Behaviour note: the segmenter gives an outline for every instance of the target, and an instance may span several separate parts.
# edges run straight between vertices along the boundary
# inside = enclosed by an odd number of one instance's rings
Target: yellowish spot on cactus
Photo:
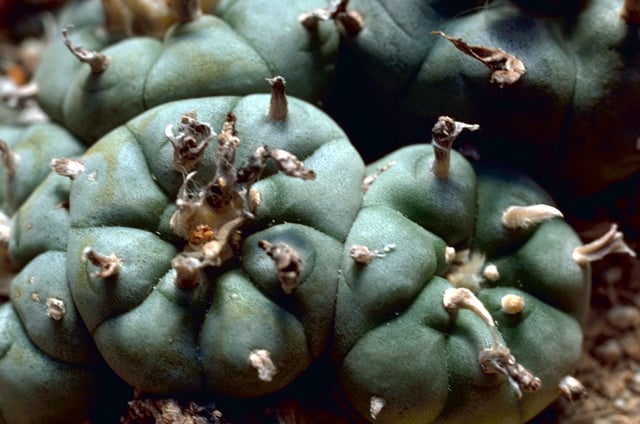
[[[373,420],[376,420],[378,416],[383,409],[386,405],[386,400],[379,396],[375,396],[375,395],[370,397],[370,415]]]
[[[357,244],[352,245],[350,249],[350,255],[353,260],[358,264],[365,265],[371,262],[374,258],[378,258],[385,257],[387,253],[395,249],[396,245],[392,243],[385,246],[381,249],[371,250],[366,246]]]
[[[636,253],[625,243],[623,233],[617,230],[618,228],[616,224],[612,224],[608,232],[599,238],[587,244],[575,248],[572,255],[574,260],[580,265],[583,266],[591,262],[599,260],[610,254],[619,253],[626,254],[632,257],[636,257]]]
[[[121,263],[120,259],[115,254],[103,255],[94,251],[92,247],[88,246],[83,250],[82,257],[82,261],[88,261],[99,269],[91,274],[91,277],[97,279],[103,279],[115,276],[120,271]]]
[[[39,294],[39,292],[35,291],[33,292],[32,292],[30,296],[32,301],[38,303],[41,301]]]
[[[500,274],[498,269],[496,265],[494,264],[487,264],[484,269],[482,273],[485,279],[489,281],[494,282],[498,281],[500,278]]]
[[[51,297],[46,300],[47,314],[49,318],[55,321],[60,321],[64,316],[66,312],[65,304],[62,299]]]
[[[515,56],[510,54],[499,48],[493,48],[477,45],[469,45],[460,38],[455,38],[448,35],[441,31],[433,31],[431,35],[438,35],[443,37],[449,41],[459,50],[465,54],[479,61],[489,68],[491,72],[490,82],[498,84],[501,88],[507,85],[513,84],[519,80],[526,71],[524,63]]]
[[[267,382],[271,382],[278,371],[275,365],[272,360],[270,351],[263,349],[255,349],[250,351],[249,359],[250,365],[256,370],[258,374],[258,378],[262,381]]]
[[[502,222],[505,228],[512,229],[524,229],[524,230],[548,220],[555,218],[562,218],[563,216],[562,212],[552,206],[544,204],[534,204],[536,205],[520,206],[512,206],[507,208],[503,213],[502,218]]]
[[[72,181],[85,171],[85,167],[82,161],[74,159],[66,158],[53,158],[50,163],[50,168],[59,175],[70,178]]]
[[[456,121],[450,117],[446,116],[440,116],[432,129],[432,145],[434,150],[435,158],[431,169],[435,176],[440,179],[444,179],[448,178],[450,167],[450,155],[453,143],[464,130],[475,131],[479,129],[479,125],[475,124],[468,124]]]
[[[506,294],[501,299],[501,310],[505,313],[514,315],[520,313],[524,309],[525,305],[525,301],[523,297],[518,295],[512,294]]]

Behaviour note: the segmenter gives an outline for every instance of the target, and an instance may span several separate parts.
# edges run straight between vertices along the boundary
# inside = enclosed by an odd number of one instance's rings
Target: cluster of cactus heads
[[[576,400],[585,390],[571,375],[580,356],[589,303],[592,262],[615,252],[635,256],[615,224],[600,238],[584,245],[549,194],[520,170],[532,164],[495,164],[499,159],[471,161],[454,148],[459,136],[483,145],[518,140],[528,152],[563,140],[561,175],[577,183],[568,152],[579,152],[574,139],[590,131],[573,122],[583,119],[586,107],[606,94],[585,98],[579,83],[566,93],[560,90],[574,71],[530,60],[550,42],[541,16],[555,18],[549,25],[567,25],[569,12],[577,14],[576,26],[565,39],[571,49],[586,48],[585,27],[614,0],[591,0],[576,8],[519,1],[410,2],[323,0],[286,1],[224,0],[202,3],[176,0],[154,9],[145,1],[103,1],[104,10],[92,0],[62,11],[60,35],[45,53],[35,77],[43,110],[57,123],[0,129],[3,186],[0,192],[0,364],[0,423],[82,422],[133,396],[149,395],[172,399],[261,398],[287,390],[319,362],[351,409],[366,421],[385,423],[525,423],[561,394]],[[536,30],[533,42],[512,53],[511,46],[488,47],[467,38],[477,19],[488,19],[500,28],[513,20]],[[629,0],[612,33],[602,30],[600,45],[627,67],[599,82],[617,94],[623,75],[635,76],[634,55],[622,48],[618,35],[639,14]],[[592,123],[618,131],[622,141],[611,151],[628,153],[627,133],[637,131],[624,114]],[[618,171],[598,162],[605,185],[638,169],[633,154]],[[596,133],[586,143],[585,159],[603,147]],[[468,56],[480,63],[484,70],[461,71]],[[501,100],[490,108],[482,97],[488,90]],[[527,121],[547,131],[542,137],[521,124]],[[367,165],[364,158],[378,155],[386,143],[386,154]],[[370,106],[357,97],[368,90],[373,96]],[[484,39],[508,40],[487,30]],[[412,144],[425,136],[431,127],[430,143]],[[47,407],[35,412],[28,406],[36,402]],[[524,34],[514,23],[506,33]],[[514,105],[532,101],[523,113]],[[361,82],[349,78],[365,69]],[[359,120],[369,128],[348,127]],[[634,103],[631,89],[624,106]]]

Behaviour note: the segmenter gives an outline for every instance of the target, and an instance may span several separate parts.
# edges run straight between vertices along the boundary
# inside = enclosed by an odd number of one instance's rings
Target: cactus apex
[[[249,356],[249,361],[252,367],[256,370],[258,374],[258,378],[262,381],[267,382],[271,382],[278,371],[277,367],[276,367],[271,358],[271,352],[267,350],[263,349],[252,349]]]

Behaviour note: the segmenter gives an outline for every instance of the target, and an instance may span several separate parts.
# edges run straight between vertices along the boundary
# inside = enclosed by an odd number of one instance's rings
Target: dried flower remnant
[[[115,276],[119,273],[121,265],[121,261],[115,254],[105,255],[100,254],[94,251],[92,247],[86,247],[82,254],[83,261],[88,261],[98,268],[98,271],[91,273],[91,277],[97,279],[104,279]]]
[[[94,51],[90,51],[80,46],[74,46],[68,37],[68,30],[73,27],[73,25],[69,25],[62,29],[62,37],[64,43],[72,54],[79,60],[90,65],[92,73],[99,74],[106,71],[111,61],[111,58],[101,53]]]
[[[522,391],[534,391],[539,390],[542,384],[541,380],[520,364],[515,359],[508,348],[502,346],[481,350],[479,357],[480,366],[485,374],[492,374],[498,372],[506,376],[509,382],[519,398],[522,398]]]
[[[134,388],[133,399],[127,402],[127,410],[120,420],[120,424],[135,424],[151,422],[158,424],[220,424],[221,412],[208,406],[201,406],[194,402],[184,403],[172,398],[159,398],[151,396],[147,396],[143,397],[141,392]]]
[[[588,392],[584,385],[578,380],[574,376],[566,375],[560,382],[558,386],[561,393],[568,399],[572,402],[577,401],[584,399],[588,396]]]
[[[171,143],[174,149],[173,164],[174,170],[187,174],[193,171],[201,159],[206,148],[215,135],[215,133],[209,124],[197,121],[197,116],[195,112],[184,113],[178,126],[177,135],[173,134],[174,125],[168,125],[165,130],[165,135]]]
[[[73,180],[83,173],[85,171],[85,167],[82,161],[74,159],[66,158],[53,158],[50,163],[50,168],[59,175],[62,176],[67,177]]]
[[[450,117],[446,116],[440,116],[432,129],[432,143],[435,155],[435,159],[432,165],[432,172],[440,179],[444,179],[448,178],[450,166],[450,155],[453,143],[463,130],[475,131],[479,129],[479,125],[475,124],[468,124],[456,121]]]
[[[370,250],[367,246],[363,245],[355,244],[350,247],[350,255],[353,260],[358,264],[363,265],[369,264],[374,258],[378,258],[385,257],[387,253],[388,253],[395,249],[396,245],[392,243],[388,244],[381,249]]]
[[[286,119],[288,112],[288,102],[285,93],[286,80],[281,76],[277,76],[272,78],[266,78],[272,88],[271,92],[270,105],[268,113],[268,117],[273,121],[283,121]]]
[[[502,217],[502,223],[506,229],[521,229],[526,230],[545,221],[555,218],[562,218],[563,216],[562,212],[552,206],[544,204],[534,204],[536,205],[520,206],[511,206],[504,211]]]
[[[541,387],[541,380],[517,362],[507,347],[498,342],[498,335],[495,322],[483,303],[469,290],[465,288],[450,288],[444,291],[443,304],[447,312],[454,313],[460,309],[466,309],[472,311],[483,320],[488,327],[493,339],[492,347],[483,349],[479,352],[479,363],[482,370],[486,375],[499,372],[505,375],[519,398],[522,396],[522,391],[535,391]]]
[[[254,212],[260,201],[260,195],[251,187],[259,178],[269,159],[273,160],[280,171],[287,175],[305,180],[315,180],[315,173],[309,169],[294,155],[282,149],[270,149],[265,146],[257,147],[243,167],[236,166],[236,153],[240,143],[235,127],[237,117],[229,112],[218,137],[218,146],[215,154],[216,174],[208,183],[196,188],[192,180],[197,171],[183,173],[184,178],[176,199],[177,208],[170,220],[170,226],[177,235],[188,241],[188,245],[172,262],[176,275],[175,284],[182,288],[193,288],[200,280],[200,269],[211,266],[220,266],[234,256],[238,250],[242,239],[242,227],[254,217]],[[199,147],[183,150],[194,154],[181,155],[180,148],[175,150],[174,170],[195,169],[200,162],[203,152],[213,133],[207,124],[198,123],[193,114],[189,113],[182,117],[183,126],[178,136],[173,137],[171,129],[166,132],[174,147],[184,145],[184,134],[191,136],[198,133],[198,141],[191,145]],[[284,287],[295,285],[292,275],[285,272],[281,275]]]
[[[48,317],[55,321],[60,321],[64,316],[66,312],[65,305],[63,300],[57,298],[51,297],[46,300],[47,313]]]
[[[452,267],[447,273],[445,277],[453,287],[459,288],[463,287],[475,292],[477,291],[483,279],[482,271],[485,263],[485,256],[478,252],[471,252],[466,249],[456,253],[452,262]]]
[[[601,259],[610,254],[619,253],[626,254],[632,257],[636,257],[636,253],[625,243],[623,233],[617,230],[617,224],[612,224],[609,231],[599,238],[587,244],[575,248],[572,255],[574,260],[580,265],[584,265]]]
[[[291,294],[295,288],[299,285],[299,278],[302,271],[302,260],[296,251],[284,243],[271,243],[265,240],[260,240],[257,245],[273,260],[276,267],[277,274],[277,278],[281,285],[282,290],[287,294]]]
[[[359,12],[347,10],[349,0],[331,0],[328,6],[324,8],[317,9],[313,11],[305,13],[299,16],[299,22],[309,30],[313,30],[317,28],[319,22],[324,21],[333,20],[340,31],[350,36],[355,36],[364,28],[364,22]]]
[[[386,405],[386,400],[383,398],[379,396],[371,396],[370,401],[370,415],[372,419],[376,420],[378,416],[383,409]]]
[[[255,368],[258,374],[258,378],[262,381],[267,382],[271,382],[273,378],[277,373],[277,368],[271,359],[271,355],[270,351],[263,349],[255,349],[250,352],[249,359],[250,365]]]
[[[11,151],[8,145],[5,141],[0,139],[0,162],[5,169],[9,177],[15,174],[19,160],[19,156]]]
[[[525,65],[521,60],[499,48],[492,48],[476,45],[469,45],[460,38],[455,38],[448,35],[441,31],[433,31],[431,35],[440,35],[449,41],[459,50],[471,57],[479,61],[489,68],[491,72],[490,82],[498,84],[501,88],[507,85],[513,84],[519,80],[526,71]]]

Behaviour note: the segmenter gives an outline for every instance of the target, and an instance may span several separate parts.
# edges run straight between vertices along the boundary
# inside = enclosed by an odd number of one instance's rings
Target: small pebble
[[[607,312],[607,319],[611,325],[620,330],[629,330],[640,326],[640,309],[634,306],[619,305],[612,308]]]

